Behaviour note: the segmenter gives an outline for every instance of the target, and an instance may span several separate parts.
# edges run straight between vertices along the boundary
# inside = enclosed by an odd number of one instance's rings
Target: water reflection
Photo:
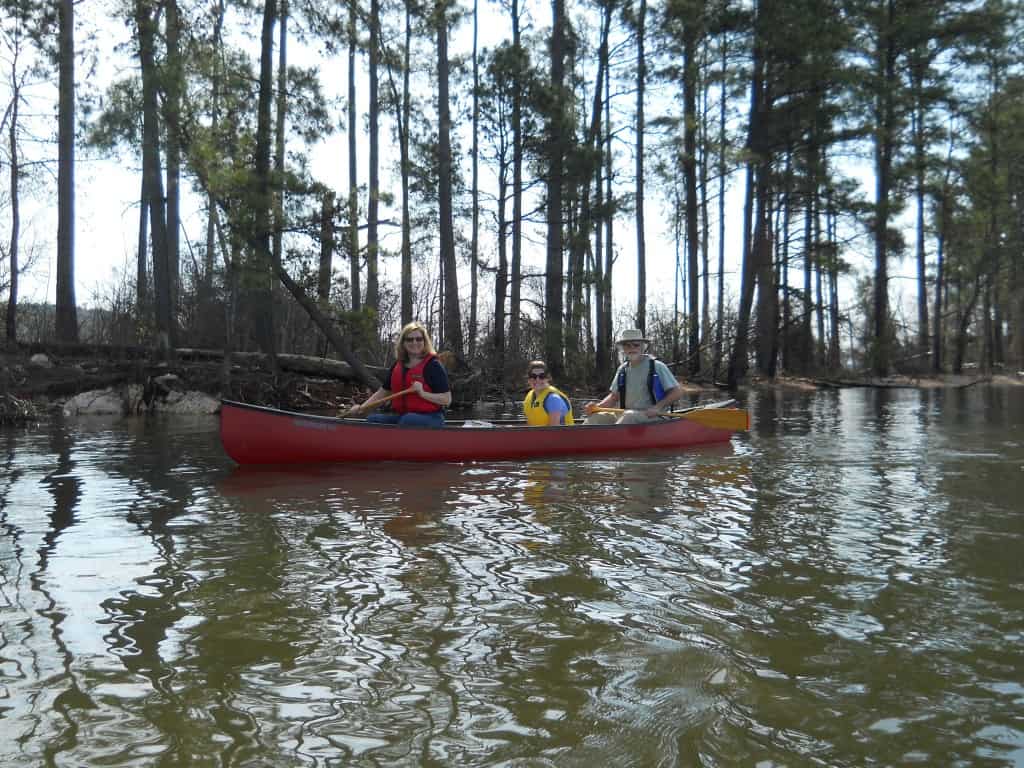
[[[697,451],[526,463],[422,464],[243,470],[223,458],[212,422],[106,421],[0,433],[0,760],[3,764],[132,765],[782,765],[1015,765],[1024,741],[1018,722],[1024,617],[1019,556],[1024,526],[1014,501],[1024,461],[1024,398],[981,391],[752,393],[754,431],[726,445]]]
[[[434,540],[439,517],[451,495],[455,493],[465,469],[459,464],[440,464],[394,463],[385,465],[319,466],[275,469],[236,467],[217,487],[225,497],[244,499],[247,511],[261,516],[279,510],[294,509],[297,504],[308,514],[341,515],[359,520],[363,525],[380,524],[385,531],[407,546],[421,545]],[[322,528],[319,533],[326,533],[329,528]]]

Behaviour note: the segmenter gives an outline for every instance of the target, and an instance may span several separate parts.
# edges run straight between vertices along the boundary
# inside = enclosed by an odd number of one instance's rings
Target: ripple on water
[[[0,433],[7,455],[0,477],[0,609],[2,613],[0,762],[41,763],[47,750],[66,764],[407,765],[775,765],[1016,764],[1022,736],[1013,719],[1024,701],[1019,676],[1024,619],[1019,551],[1024,530],[1011,500],[1024,462],[1006,416],[987,420],[975,401],[843,392],[809,396],[751,395],[756,429],[725,446],[683,453],[515,464],[378,465],[245,471],[229,466],[213,429],[136,421],[84,424],[61,431]]]

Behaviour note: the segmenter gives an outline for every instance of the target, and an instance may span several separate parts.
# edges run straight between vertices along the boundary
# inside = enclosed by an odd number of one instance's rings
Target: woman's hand
[[[415,394],[422,396],[424,393],[423,384],[421,380],[417,380],[412,383],[411,388]]]

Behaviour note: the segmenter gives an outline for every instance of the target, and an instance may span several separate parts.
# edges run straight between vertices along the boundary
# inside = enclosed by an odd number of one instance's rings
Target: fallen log
[[[279,367],[284,370],[305,375],[329,377],[346,381],[356,381],[361,379],[351,365],[344,361],[327,358],[285,353],[278,353],[276,356]],[[205,360],[218,361],[223,359],[223,351],[219,350],[181,348],[175,351],[180,360]],[[237,362],[262,362],[267,358],[263,352],[237,352],[232,352],[232,361]],[[387,368],[367,364],[367,369],[381,380],[387,372]]]

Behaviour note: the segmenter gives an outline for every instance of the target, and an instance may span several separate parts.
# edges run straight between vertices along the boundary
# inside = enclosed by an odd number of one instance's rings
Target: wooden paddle
[[[712,428],[736,431],[749,429],[749,413],[744,409],[716,407],[698,407],[676,412],[662,412],[662,416],[692,420]],[[616,408],[596,407],[594,412],[601,412],[621,414],[625,410]]]
[[[411,387],[392,394],[375,402],[368,407],[360,406],[353,406],[341,414],[342,418],[361,413],[365,410],[372,410],[383,404],[401,396],[414,392],[416,388]]]

